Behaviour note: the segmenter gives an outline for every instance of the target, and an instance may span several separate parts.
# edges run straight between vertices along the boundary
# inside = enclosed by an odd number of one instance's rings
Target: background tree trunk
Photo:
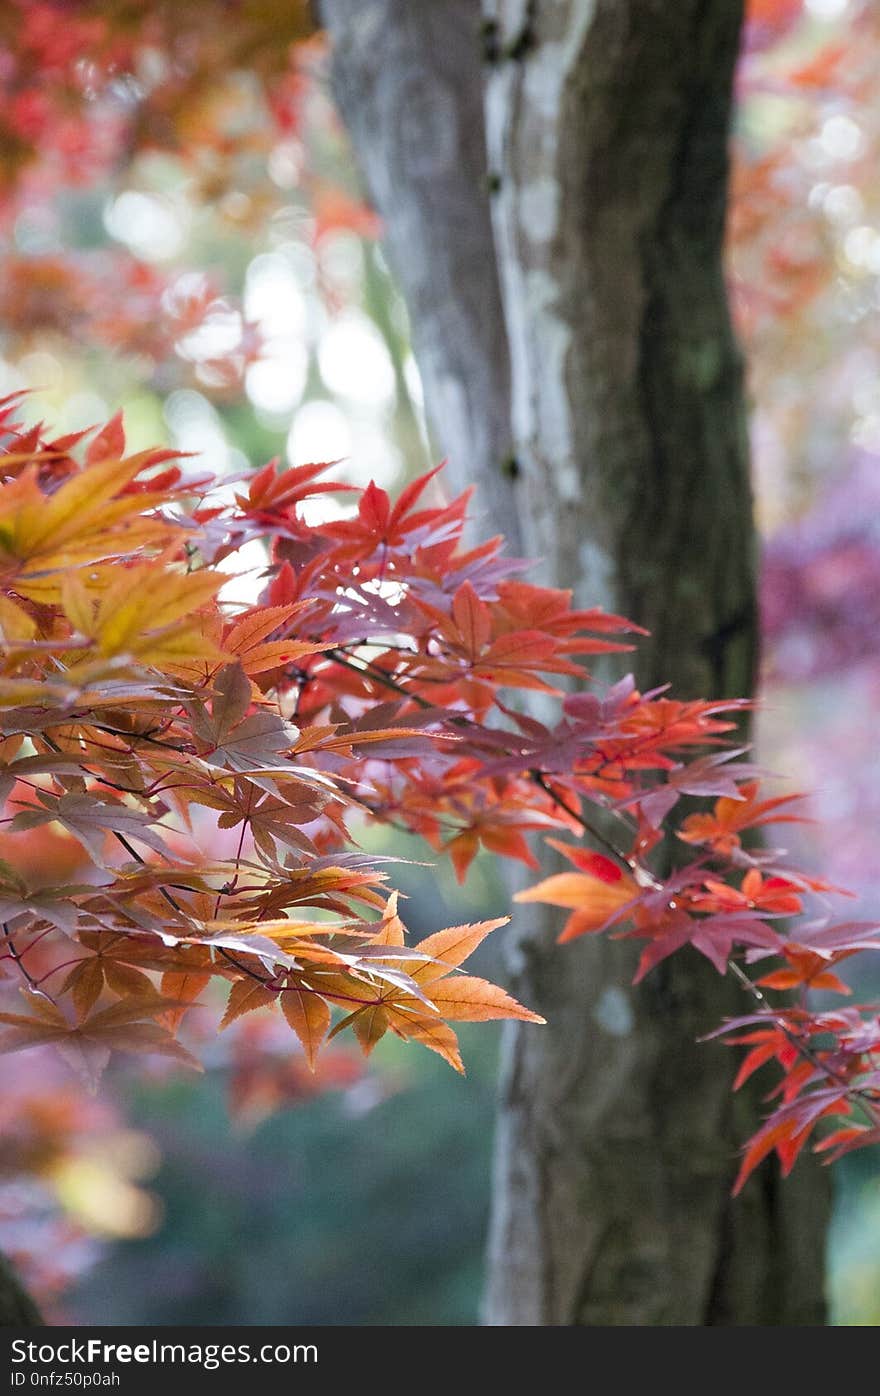
[[[512,476],[509,355],[492,234],[483,121],[479,0],[322,0],[321,14],[334,39],[334,95],[352,135],[372,199],[386,221],[386,247],[405,294],[432,430],[448,460],[447,481],[456,491],[477,480],[482,485],[476,511],[491,509],[490,530],[504,532],[512,552],[520,550],[520,519],[509,483]]]
[[[6,1259],[0,1253],[0,1328],[42,1326],[43,1320],[34,1302],[23,1288]]]
[[[752,690],[755,662],[754,544],[740,361],[729,321],[721,264],[732,77],[742,13],[739,0],[494,0],[479,15],[477,0],[325,0],[324,14],[335,43],[335,88],[375,201],[386,222],[389,254],[410,308],[431,417],[459,473],[465,464],[498,526],[540,563],[541,581],[573,588],[579,601],[625,612],[653,632],[635,661],[642,686],[670,682],[677,696],[740,695]],[[821,1322],[826,1188],[808,1162],[783,1187],[767,1168],[734,1205],[728,1199],[737,1146],[751,1131],[760,1108],[755,1094],[730,1097],[734,1052],[694,1040],[744,1004],[740,992],[695,957],[671,962],[634,991],[631,947],[590,937],[558,950],[558,913],[530,907],[507,938],[513,992],[549,1019],[548,1028],[508,1031],[496,1156],[487,1321],[497,1324],[800,1324]],[[502,332],[497,296],[499,276],[507,334]]]

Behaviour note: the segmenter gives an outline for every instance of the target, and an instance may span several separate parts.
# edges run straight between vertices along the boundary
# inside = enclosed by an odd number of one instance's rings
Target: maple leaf
[[[94,1081],[113,1050],[186,1058],[174,1034],[213,980],[229,990],[219,1027],[273,1021],[289,1025],[303,1049],[290,1057],[305,1073],[327,1041],[350,1028],[365,1055],[388,1032],[423,1045],[463,1069],[452,1022],[496,1018],[541,1021],[498,986],[459,971],[496,922],[449,928],[411,947],[380,859],[354,852],[345,819],[350,806],[417,832],[450,857],[460,878],[478,847],[536,866],[526,832],[589,828],[590,806],[602,808],[616,858],[549,840],[574,865],[518,895],[569,911],[560,939],[604,930],[645,942],[636,978],[687,945],[721,970],[775,958],[760,983],[766,989],[846,988],[833,971],[839,962],[878,943],[873,923],[818,921],[775,927],[800,914],[807,895],[836,890],[779,865],[779,855],[742,849],[743,831],[794,818],[790,796],[767,800],[729,739],[746,702],[677,700],[660,689],[641,694],[630,675],[601,693],[566,692],[558,718],[541,722],[504,704],[506,688],[552,693],[554,676],[586,677],[573,657],[626,647],[629,622],[597,610],[573,610],[570,593],[523,582],[495,538],[463,550],[467,495],[436,509],[422,505],[430,474],[405,489],[396,503],[374,484],[358,494],[358,516],[310,528],[297,511],[305,498],[336,486],[316,464],[281,472],[273,461],[231,503],[205,479],[194,485],[159,451],[119,461],[126,444],[117,418],[84,450],[74,437],[47,443],[43,429],[11,430],[1,402],[0,418],[13,443],[0,471],[0,792],[9,810],[0,841],[17,869],[0,864],[0,897],[11,982],[32,972],[54,995],[26,994],[27,1011],[0,1019],[6,1049],[53,1043],[83,1075]],[[824,1108],[844,1116],[859,1092],[874,1092],[880,1026],[866,1009],[824,1013],[787,1007],[742,1021],[750,1049],[738,1080],[773,1060],[780,1072],[774,1114],[746,1151],[741,1178],[774,1149],[787,1171]],[[227,577],[215,565],[257,537],[269,540],[262,601],[237,613],[219,594]],[[682,795],[717,798],[712,813],[689,814],[675,832],[701,850],[677,872],[658,878],[646,863]],[[86,851],[99,871],[31,876],[27,847]],[[850,1124],[832,1134],[831,1155],[857,1147],[872,1133]],[[214,302],[207,292],[193,298],[193,315]]]
[[[126,440],[122,413],[118,412],[93,437],[85,453],[85,464],[90,465],[108,459],[117,460],[124,456]]]
[[[160,854],[168,854],[167,846],[157,829],[155,819],[116,800],[99,799],[87,793],[55,794],[37,790],[36,797],[45,808],[28,810],[14,816],[9,826],[12,833],[56,822],[66,829],[83,845],[94,863],[101,867],[107,866],[104,850],[108,834],[138,841]]]
[[[422,986],[427,986],[462,964],[478,947],[489,934],[507,923],[508,917],[502,919],[459,925],[433,933],[420,942],[418,948],[424,958],[422,963],[414,966],[413,976]]]
[[[760,987],[781,990],[803,988],[831,991],[847,995],[851,994],[851,988],[829,969],[827,959],[819,955],[803,951],[794,946],[784,945],[781,952],[787,962],[788,968],[773,971],[759,978],[757,982]],[[855,952],[849,951],[835,957],[835,962]]]
[[[412,951],[405,948],[403,926],[397,914],[396,896],[391,897],[373,944],[359,951],[362,960],[372,952],[379,959],[398,953],[406,965],[406,973],[389,974],[386,967],[379,972],[386,984],[362,982],[353,994],[350,984],[328,976],[310,980],[313,988],[334,1002],[363,1001],[331,1030],[330,1038],[351,1026],[365,1055],[369,1055],[388,1030],[404,1040],[415,1040],[439,1054],[458,1071],[464,1071],[455,1035],[446,1020],[475,1021],[510,1018],[539,1023],[545,1021],[522,1006],[501,988],[481,979],[456,974],[457,968],[503,920],[451,927],[424,938]],[[377,970],[376,958],[366,962],[374,975]]]
[[[316,1068],[318,1051],[330,1028],[331,1016],[329,1007],[319,993],[304,984],[288,981],[279,995],[282,1012],[302,1045],[309,1068],[314,1072]]]
[[[785,878],[776,876],[764,877],[758,869],[752,868],[745,873],[740,888],[736,888],[715,878],[707,878],[704,883],[705,894],[692,894],[691,903],[696,909],[709,912],[732,911],[755,909],[771,915],[796,915],[802,911],[803,903],[799,890],[794,883]]]
[[[306,601],[289,605],[253,608],[226,628],[223,635],[222,648],[226,654],[234,655],[246,674],[254,675],[320,652],[332,647],[332,643],[322,644],[285,639],[267,640],[267,636],[285,628],[291,619],[309,605]]]
[[[226,1009],[220,1023],[221,1030],[244,1014],[276,1002],[278,995],[276,990],[267,988],[264,984],[250,978],[243,977],[234,981],[231,987]]]
[[[246,825],[259,852],[271,859],[277,859],[279,848],[316,853],[314,844],[299,826],[311,823],[316,820],[330,795],[325,789],[310,789],[297,782],[292,788],[290,798],[286,798],[287,785],[281,785],[282,794],[275,796],[256,789],[249,781],[236,780],[231,792],[218,785],[209,790],[196,787],[191,799],[221,811],[217,826],[222,829]]]
[[[757,947],[764,951],[778,952],[781,946],[781,936],[756,912],[750,910],[716,913],[691,922],[688,939],[693,946],[708,959],[721,974],[725,973],[732,952],[735,946]]]
[[[223,582],[222,576],[205,572],[188,573],[154,568],[149,562],[117,570],[112,582],[103,588],[94,607],[90,605],[89,592],[76,573],[67,574],[61,584],[62,605],[75,627],[88,637],[94,637],[101,654],[129,653],[148,663],[160,665],[167,659],[174,661],[184,652],[191,658],[202,656],[212,658],[220,652],[200,626],[185,620],[215,597]]]
[[[836,1114],[848,1114],[851,1110],[844,1091],[838,1084],[813,1091],[803,1099],[785,1103],[777,1109],[757,1132],[746,1149],[733,1188],[733,1196],[738,1195],[755,1168],[774,1150],[778,1155],[783,1176],[789,1175],[812,1130],[821,1118]]]
[[[201,967],[207,960],[209,952],[193,947],[189,959],[190,968],[164,969],[161,980],[161,993],[163,997],[175,1003],[176,1007],[167,1010],[161,1015],[160,1019],[172,1033],[176,1031],[188,1009],[199,997],[212,978],[210,970],[206,971]],[[109,981],[110,973],[109,966],[106,972]],[[206,960],[200,959],[203,954]]]
[[[406,1040],[415,1041],[435,1052],[458,1072],[463,1075],[465,1070],[455,1033],[446,1023],[437,1019],[402,1012],[393,1008],[386,1010],[388,1025],[394,1034]]]
[[[527,808],[523,809],[512,802],[508,808],[491,806],[487,809],[475,811],[470,817],[467,825],[442,844],[443,851],[451,858],[459,883],[464,882],[468,869],[480,846],[494,854],[515,859],[534,869],[540,867],[539,862],[526,841],[525,834],[526,830],[558,826],[558,820]]]
[[[738,760],[746,748],[736,748],[728,751],[714,752],[667,771],[663,784],[647,790],[638,790],[618,802],[619,809],[636,808],[652,829],[659,829],[683,795],[703,796],[714,795],[736,800],[745,799],[739,785],[759,772],[753,765]]]
[[[633,876],[604,855],[563,845],[553,840],[549,840],[578,868],[577,872],[555,874],[516,894],[514,900],[525,903],[538,902],[573,910],[559,937],[560,942],[569,941],[581,935],[606,930],[630,917],[642,892]]]
[[[740,835],[745,829],[762,827],[777,822],[804,822],[803,816],[783,812],[785,807],[803,798],[799,795],[784,796],[763,800],[758,799],[759,783],[751,780],[739,788],[739,798],[723,797],[716,802],[713,814],[696,813],[688,816],[677,833],[684,842],[695,844],[704,843],[720,854],[728,854],[740,845]]]
[[[646,634],[645,630],[622,617],[597,608],[572,610],[572,591],[537,586],[518,580],[500,582],[498,587],[497,628],[500,632],[535,630],[557,638],[558,653],[614,653],[630,651],[633,645],[596,638],[600,634],[629,633]]]
[[[342,553],[353,557],[368,556],[380,546],[393,547],[403,544],[407,537],[441,512],[429,510],[414,514],[412,510],[430,481],[443,466],[439,466],[407,485],[393,507],[386,491],[371,482],[361,494],[356,519],[335,521],[322,525],[322,533],[342,544]]]
[[[432,986],[430,994],[431,1001],[444,1019],[455,1021],[485,1021],[500,1018],[543,1024],[546,1020],[521,1005],[500,987],[480,978],[462,975],[443,978]]]
[[[10,889],[0,886],[0,921],[11,921],[20,916],[26,916],[37,921],[45,921],[68,935],[74,933],[78,920],[77,907],[71,899],[72,894],[82,889],[74,886],[43,888],[37,891],[29,891],[23,885],[10,893]]]
[[[332,492],[353,492],[355,487],[348,484],[319,478],[337,462],[310,463],[282,469],[275,458],[251,477],[246,495],[236,494],[236,503],[243,513],[256,521],[269,526],[279,518],[286,521],[297,504],[318,494]]]
[[[158,996],[146,1003],[121,1001],[83,1016],[79,1024],[71,1025],[56,1005],[36,994],[29,994],[31,1014],[0,1013],[0,1024],[7,1026],[7,1032],[0,1035],[0,1052],[15,1052],[36,1046],[51,1045],[57,1049],[73,1069],[94,1089],[113,1051],[135,1054],[156,1054],[168,1056],[196,1070],[202,1070],[197,1060],[154,1020],[156,1012],[174,1005]]]
[[[181,530],[144,510],[162,498],[122,492],[144,466],[144,457],[133,457],[126,461],[106,461],[87,466],[48,496],[39,488],[34,470],[30,467],[0,490],[0,554],[15,577],[16,592],[45,604],[59,601],[63,580],[71,567],[97,563],[115,555],[127,555],[180,538]]]
[[[214,698],[210,716],[203,705],[193,704],[190,709],[193,729],[207,748],[202,757],[208,764],[239,772],[295,772],[277,759],[292,750],[299,736],[299,730],[276,713],[266,711],[244,716],[251,704],[251,684],[241,665],[225,665],[214,681]],[[276,787],[270,783],[268,787],[274,792]]]
[[[69,992],[79,1021],[86,1018],[95,1005],[104,987],[104,967],[99,957],[95,955],[83,958],[66,977],[59,991],[62,995]]]

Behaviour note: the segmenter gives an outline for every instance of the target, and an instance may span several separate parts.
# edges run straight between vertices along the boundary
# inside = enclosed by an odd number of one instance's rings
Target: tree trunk
[[[641,686],[670,682],[677,697],[750,693],[755,659],[754,543],[739,356],[729,322],[721,265],[731,88],[741,14],[733,0],[493,0],[477,30],[476,0],[324,0],[335,45],[336,89],[387,232],[390,257],[410,306],[429,405],[441,441],[459,467],[465,460],[496,520],[539,562],[543,582],[574,588],[578,601],[625,612],[653,632],[634,662]],[[755,1094],[730,1095],[734,1052],[694,1040],[744,1005],[739,991],[695,957],[669,962],[635,990],[630,946],[592,937],[558,949],[558,913],[529,906],[507,939],[513,990],[550,1024],[508,1031],[496,1159],[487,1318],[493,1324],[796,1324],[821,1322],[826,1191],[808,1162],[782,1187],[767,1168],[735,1204],[728,1200],[737,1147],[753,1128],[761,1108]],[[512,372],[511,438],[504,432],[507,352]],[[507,328],[505,347],[494,308],[498,273]],[[470,436],[475,422],[494,424],[477,451]],[[485,90],[483,126],[473,84]]]
[[[503,532],[515,554],[521,541],[519,515],[509,484],[516,467],[511,450],[509,356],[492,235],[483,122],[479,0],[322,0],[321,14],[333,37],[333,84],[336,101],[352,134],[372,200],[386,221],[387,252],[405,293],[431,427],[448,459],[447,481],[457,490],[477,480],[482,486],[476,509],[491,508],[490,530]]]
[[[43,1320],[34,1302],[23,1288],[6,1259],[0,1254],[0,1328],[42,1326]]]

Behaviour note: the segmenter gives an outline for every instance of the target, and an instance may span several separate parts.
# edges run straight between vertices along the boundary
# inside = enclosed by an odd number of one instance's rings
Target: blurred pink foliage
[[[821,488],[815,504],[803,517],[778,529],[768,540],[764,551],[761,586],[762,626],[766,644],[769,682],[775,677],[787,682],[825,677],[855,666],[876,665],[880,674],[880,457],[856,451],[848,470]]]

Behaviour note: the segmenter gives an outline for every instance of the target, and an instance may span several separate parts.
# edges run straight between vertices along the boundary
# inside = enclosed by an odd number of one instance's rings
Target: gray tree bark
[[[490,509],[491,531],[503,531],[515,553],[521,542],[519,514],[510,485],[517,466],[512,457],[509,355],[492,234],[484,137],[479,0],[324,0],[320,12],[334,39],[333,84],[338,106],[355,140],[363,173],[375,206],[386,220],[385,235],[389,257],[405,293],[431,427],[448,458],[447,480],[457,491],[475,480],[482,484],[476,510]]]
[[[732,76],[742,13],[739,0],[488,0],[480,17],[475,0],[323,0],[334,44],[336,92],[387,231],[389,254],[410,307],[431,416],[457,470],[466,467],[497,522],[540,564],[544,582],[573,588],[579,601],[622,611],[652,630],[634,663],[642,686],[670,682],[677,697],[735,695],[751,692],[755,659],[754,543],[739,355],[730,326],[721,266]],[[548,1018],[548,1028],[508,1031],[496,1158],[486,1321],[505,1325],[803,1324],[821,1322],[826,1189],[807,1163],[782,1188],[767,1168],[735,1204],[728,1200],[738,1144],[753,1130],[761,1109],[755,1094],[730,1095],[734,1053],[694,1040],[743,1004],[737,989],[700,962],[671,962],[634,991],[631,947],[588,937],[560,951],[557,914],[529,908],[508,937],[510,972],[515,994]]]

